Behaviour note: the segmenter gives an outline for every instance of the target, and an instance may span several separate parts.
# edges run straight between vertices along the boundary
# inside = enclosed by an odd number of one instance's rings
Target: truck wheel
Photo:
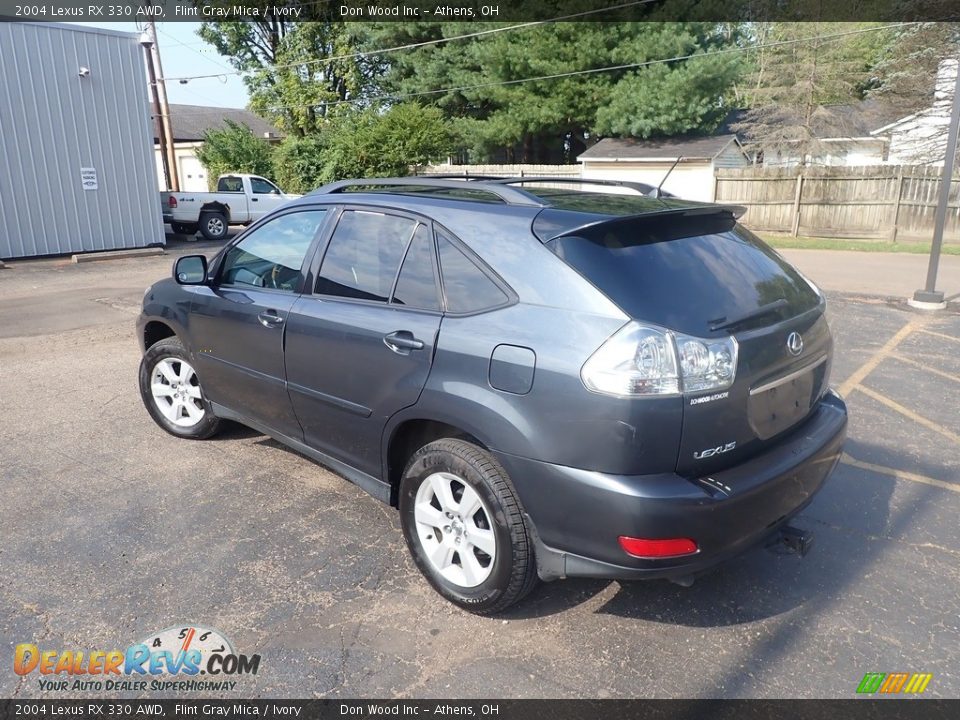
[[[536,585],[537,577],[533,546],[513,487],[505,471],[489,453],[473,444],[459,439],[443,439],[428,444],[415,453],[407,465],[401,481],[399,504],[402,528],[408,547],[419,570],[440,594],[463,609],[481,615],[499,612],[522,599]]]
[[[197,231],[197,226],[193,224],[175,223],[171,223],[171,228],[175,234],[188,235],[194,235]]]
[[[202,214],[200,221],[200,231],[207,240],[220,240],[226,237],[228,230],[228,221],[226,216],[221,212],[207,212]]]
[[[214,414],[202,391],[197,374],[192,365],[192,360],[178,338],[170,337],[157,342],[146,351],[140,365],[139,374],[139,386],[143,402],[152,418],[162,429],[179,438],[196,439],[207,439],[217,432],[220,421]]]

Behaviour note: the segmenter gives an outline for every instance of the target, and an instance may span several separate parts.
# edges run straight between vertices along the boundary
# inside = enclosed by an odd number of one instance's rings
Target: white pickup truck
[[[286,202],[300,196],[285,194],[274,184],[265,178],[253,175],[235,173],[218,177],[216,192],[161,192],[163,221],[170,224],[174,233],[192,235],[199,230],[208,240],[219,240],[226,236],[229,224],[249,225]]]

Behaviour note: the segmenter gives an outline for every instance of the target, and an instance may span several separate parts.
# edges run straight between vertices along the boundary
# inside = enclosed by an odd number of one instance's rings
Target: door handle
[[[250,201],[254,202],[258,202],[259,200],[259,199],[255,197],[250,199],[252,200]]]
[[[258,319],[263,326],[270,328],[275,327],[282,324],[285,320],[274,310],[265,310],[258,314]]]
[[[383,338],[385,344],[392,350],[401,354],[406,354],[411,350],[416,350],[423,349],[424,345],[423,341],[415,338],[411,332],[403,330],[396,331],[387,335]]]

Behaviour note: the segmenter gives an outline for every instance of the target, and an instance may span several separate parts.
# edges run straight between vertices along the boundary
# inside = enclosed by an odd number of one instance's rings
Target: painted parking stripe
[[[842,464],[895,478],[924,484],[946,490],[951,492],[960,493],[960,484],[954,484],[919,474],[861,461],[854,458],[845,452],[841,460]]]
[[[945,427],[922,416],[879,393],[863,385],[859,385],[855,389],[863,393],[869,397],[925,427],[944,436],[950,440],[955,444],[960,445],[960,435]]]
[[[926,322],[925,318],[918,317],[910,321],[895,334],[873,355],[839,386],[840,395],[846,396],[860,384],[885,358],[889,357],[902,341]]]
[[[954,375],[932,367],[897,353],[891,353],[891,358],[918,368],[952,381],[960,383],[960,376]]]

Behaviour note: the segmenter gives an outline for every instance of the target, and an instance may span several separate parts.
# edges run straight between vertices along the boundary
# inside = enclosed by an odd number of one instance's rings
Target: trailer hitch
[[[813,542],[813,532],[790,526],[785,526],[772,536],[766,545],[767,549],[779,554],[796,554],[802,557],[807,554]]]

